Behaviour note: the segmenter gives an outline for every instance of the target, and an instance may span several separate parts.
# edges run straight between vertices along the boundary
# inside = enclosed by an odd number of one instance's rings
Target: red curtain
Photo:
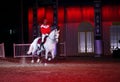
[[[107,5],[109,6],[103,6],[102,9],[102,21],[108,21],[109,23],[109,21],[113,22],[120,21],[120,6],[111,6]]]

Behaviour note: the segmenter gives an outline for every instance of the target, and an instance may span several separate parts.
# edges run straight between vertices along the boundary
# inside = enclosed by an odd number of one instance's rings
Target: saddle
[[[42,40],[42,38],[39,39],[37,43],[40,44],[44,44],[46,41],[47,36],[48,37],[47,35],[44,39],[43,43]]]
[[[38,49],[41,49],[42,46],[45,51],[45,49],[43,45],[45,43],[48,36],[45,36],[44,41],[42,43],[42,38],[39,39],[37,43],[41,45],[40,46]]]

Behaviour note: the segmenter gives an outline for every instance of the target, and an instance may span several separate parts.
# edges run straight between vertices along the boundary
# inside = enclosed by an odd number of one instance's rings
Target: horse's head
[[[60,30],[55,29],[52,31],[51,32],[49,35],[49,36],[53,41],[58,42],[59,38],[59,34]]]

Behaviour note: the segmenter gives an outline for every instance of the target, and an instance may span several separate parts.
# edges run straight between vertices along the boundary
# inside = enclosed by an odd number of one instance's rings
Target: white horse
[[[40,45],[40,43],[38,43],[39,40],[41,41],[41,37],[38,37],[34,39],[34,41],[31,44],[28,51],[27,54],[32,54],[34,56],[36,54],[39,55],[45,49],[45,59],[48,59],[48,53],[51,53],[52,59],[54,59],[56,55],[56,45],[58,43],[58,40],[59,40],[59,33],[60,31],[56,29],[54,29],[53,31],[52,30],[46,39],[46,42],[43,45],[44,46],[44,49],[43,49],[43,47],[40,48],[41,45]],[[34,60],[32,59],[32,61],[31,62],[34,63]],[[37,60],[38,63],[40,61],[40,59]],[[40,49],[39,48],[40,48]]]

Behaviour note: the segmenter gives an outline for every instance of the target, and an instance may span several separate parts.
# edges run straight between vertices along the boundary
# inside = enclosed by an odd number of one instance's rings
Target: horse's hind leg
[[[33,49],[32,54],[32,58],[31,63],[34,63],[34,59],[35,53],[35,49]]]
[[[32,55],[32,58],[31,63],[34,63],[34,55]]]

